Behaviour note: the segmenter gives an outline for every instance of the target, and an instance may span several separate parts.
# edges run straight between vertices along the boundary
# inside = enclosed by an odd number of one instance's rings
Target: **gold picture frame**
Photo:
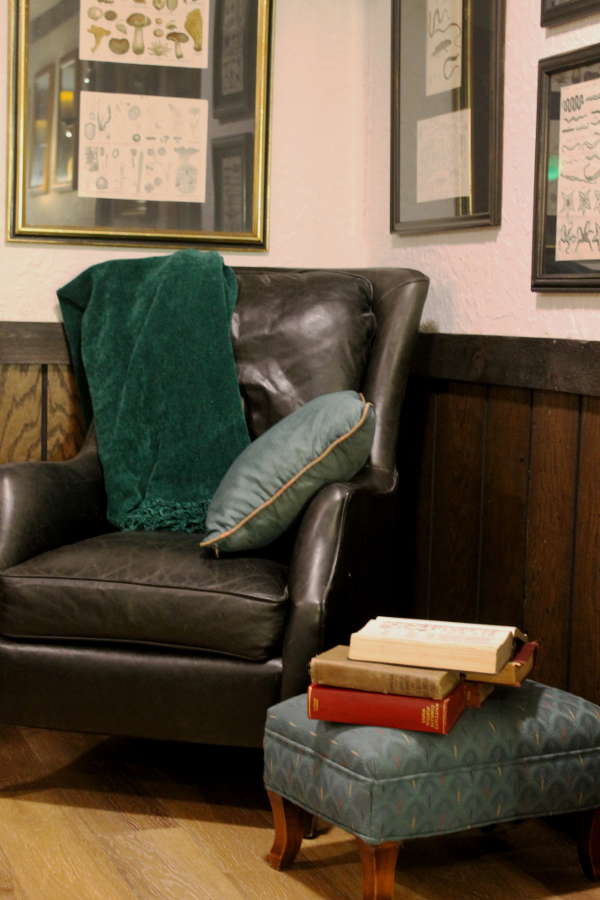
[[[9,81],[9,188],[7,198],[8,240],[164,247],[194,246],[258,251],[267,248],[269,86],[272,0],[197,0],[194,6],[152,3],[141,13],[128,14],[128,0],[89,0],[17,0],[9,0],[10,14]],[[229,179],[229,192],[238,184],[244,196],[230,198],[232,207],[245,210],[240,229],[229,230],[222,209],[222,174],[212,149],[237,140],[251,164],[243,179]],[[244,86],[227,116],[223,116],[223,97],[214,93],[218,67],[223,65],[223,22],[243,41]],[[149,20],[142,39],[142,25],[131,22],[135,17]],[[236,31],[235,16],[244,17]],[[190,25],[192,8],[196,20]]]

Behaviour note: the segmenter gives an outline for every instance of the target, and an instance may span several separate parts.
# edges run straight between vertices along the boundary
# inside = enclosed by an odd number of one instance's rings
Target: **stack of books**
[[[311,682],[308,692],[308,718],[343,723],[381,726],[445,734],[449,732],[466,708],[481,706],[497,684],[518,687],[533,669],[538,644],[513,627],[387,617],[378,617],[350,636],[350,645],[339,645],[312,658],[310,665]]]

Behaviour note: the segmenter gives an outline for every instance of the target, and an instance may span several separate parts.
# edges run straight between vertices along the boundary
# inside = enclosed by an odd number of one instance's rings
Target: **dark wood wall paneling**
[[[404,516],[405,564],[411,579],[411,611],[415,616],[519,625],[542,643],[536,677],[600,702],[600,390],[600,343],[472,336],[422,335],[418,346],[401,425],[399,461],[404,470],[403,482],[408,485]]]
[[[419,339],[401,424],[399,464],[405,489],[397,591],[399,613],[438,618],[519,625],[542,642],[537,678],[600,702],[600,342],[425,334]],[[0,461],[69,458],[81,445],[83,429],[62,328],[56,324],[0,323]]]

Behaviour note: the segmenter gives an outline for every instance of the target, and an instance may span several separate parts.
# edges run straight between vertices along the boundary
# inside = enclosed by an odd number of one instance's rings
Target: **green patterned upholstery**
[[[343,725],[307,719],[305,693],[269,708],[265,736],[265,787],[371,843],[440,834],[520,818],[542,816],[600,807],[600,707],[569,693],[528,680],[519,688],[497,688],[481,709],[468,709],[447,736],[395,729]]]

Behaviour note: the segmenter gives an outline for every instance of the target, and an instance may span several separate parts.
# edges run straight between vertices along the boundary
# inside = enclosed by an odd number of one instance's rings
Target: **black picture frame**
[[[401,234],[421,234],[501,224],[503,83],[505,0],[440,0],[437,4],[416,0],[392,0],[392,53],[390,231]],[[452,76],[446,90],[444,80],[449,72]]]
[[[600,11],[600,0],[541,0],[541,26],[550,26]]]
[[[596,148],[586,148],[587,133],[576,135],[571,145],[564,129],[561,137],[561,106],[563,115],[570,114],[566,107],[572,93],[561,99],[561,90],[598,79],[598,94],[600,98],[600,43],[540,60],[538,66],[537,130],[536,137],[531,288],[535,291],[597,291],[600,287],[600,169],[588,172],[589,161],[583,156],[578,170],[577,159],[572,154],[595,152]],[[598,103],[587,104],[596,92],[596,86],[589,86],[576,95],[582,98],[574,114],[584,116],[572,125],[578,128],[586,125],[587,105],[590,111]],[[597,176],[599,188],[593,188]],[[593,119],[589,119],[589,127],[593,128]]]

